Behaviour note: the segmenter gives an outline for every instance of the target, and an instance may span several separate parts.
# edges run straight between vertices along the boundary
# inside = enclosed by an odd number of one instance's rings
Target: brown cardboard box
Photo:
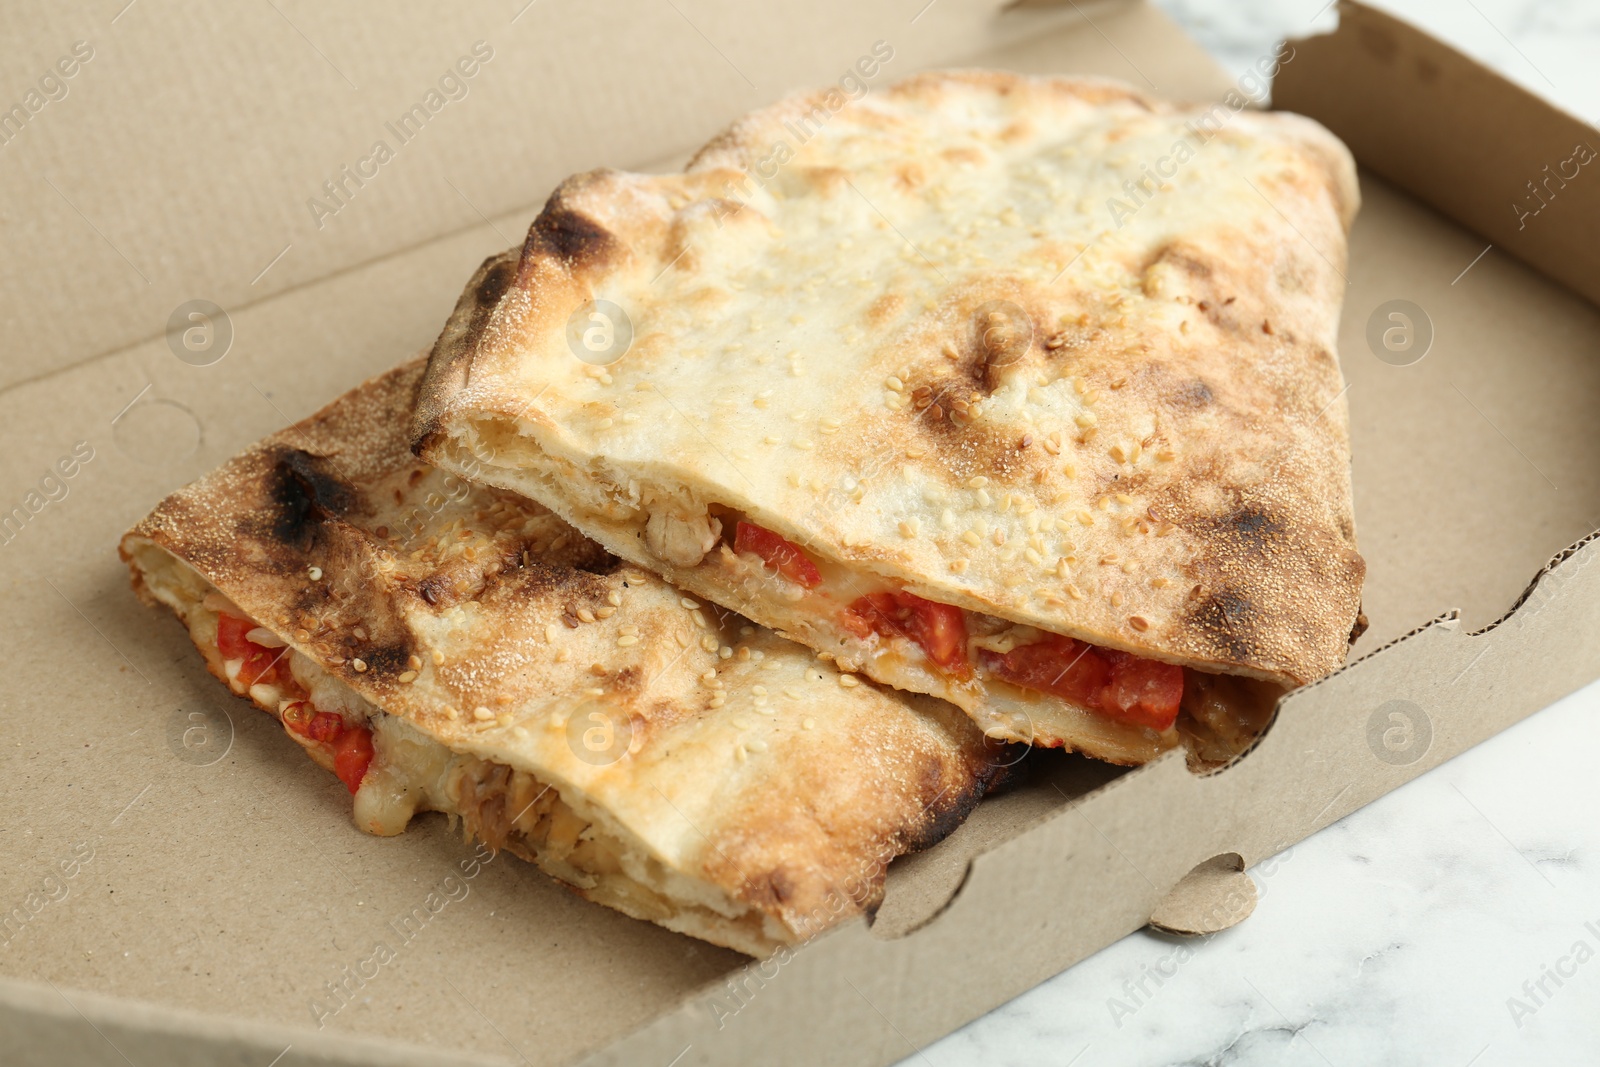
[[[388,841],[355,831],[343,789],[205,675],[179,628],[134,602],[112,548],[118,534],[167,491],[429,342],[475,262],[516,239],[558,176],[597,163],[636,167],[687,151],[735,114],[793,87],[832,81],[879,38],[897,49],[885,78],[953,60],[1032,71],[1103,72],[1182,98],[1225,95],[1229,82],[1160,14],[1140,2],[998,10],[983,0],[947,0],[893,19],[835,0],[753,9],[722,1],[677,5],[321,11],[282,4],[249,9],[6,12],[2,65],[63,83],[0,148],[6,362],[0,369],[0,516],[23,509],[0,539],[10,669],[0,781],[0,1059],[7,1063],[889,1063],[1148,922],[1189,933],[1218,929],[1249,915],[1254,893],[1242,870],[1600,675],[1600,550],[1585,540],[1600,516],[1600,443],[1581,431],[1600,391],[1595,277],[1600,185],[1551,185],[1532,219],[1511,206],[1593,132],[1407,26],[1347,2],[1337,36],[1299,43],[1276,84],[1276,104],[1314,115],[1345,137],[1365,166],[1341,343],[1351,408],[1369,630],[1340,674],[1288,697],[1263,744],[1228,771],[1197,778],[1176,757],[1130,772],[1071,758],[1051,759],[1029,787],[986,803],[943,845],[895,865],[877,922],[848,925],[764,966],[583,903],[509,857],[463,869],[473,853],[433,818]],[[480,39],[494,54],[361,186],[341,176]],[[173,308],[201,297],[227,308],[191,351],[161,336]],[[94,52],[68,79],[57,64],[82,39]],[[346,182],[339,200],[318,192],[324,178]]]

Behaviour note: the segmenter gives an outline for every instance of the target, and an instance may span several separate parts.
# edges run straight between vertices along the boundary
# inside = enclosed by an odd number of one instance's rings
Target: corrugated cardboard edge
[[[1343,139],[1364,166],[1591,301],[1600,305],[1600,132],[1415,27],[1355,0],[1341,0],[1339,32],[1295,41],[1296,61],[1283,67],[1273,87],[1274,107],[1311,115]],[[1571,162],[1579,144],[1596,156],[1585,164]]]
[[[8,1065],[32,1064],[70,1065],[108,1063],[161,1064],[165,1067],[206,1067],[260,1065],[270,1062],[276,1067],[343,1067],[380,1061],[393,1067],[500,1067],[505,1059],[455,1054],[398,1043],[287,1028],[168,1008],[126,999],[0,978],[0,1061]]]

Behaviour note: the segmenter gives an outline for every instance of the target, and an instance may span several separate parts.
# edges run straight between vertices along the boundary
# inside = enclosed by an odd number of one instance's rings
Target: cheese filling
[[[766,956],[797,939],[782,923],[705,881],[673,871],[645,851],[606,829],[604,817],[578,796],[568,794],[524,770],[449,748],[397,716],[388,714],[249,616],[188,567],[159,549],[147,549],[165,558],[141,558],[145,587],[180,615],[211,671],[233,691],[279,719],[288,735],[319,765],[339,775],[353,794],[353,819],[361,830],[379,836],[398,835],[418,811],[441,811],[469,837],[527,860],[588,898],[628,914],[756,956]],[[272,667],[252,683],[258,655],[224,657],[218,636],[229,618],[244,621],[247,640],[267,655]],[[367,758],[357,766],[344,755],[352,739],[367,739]]]

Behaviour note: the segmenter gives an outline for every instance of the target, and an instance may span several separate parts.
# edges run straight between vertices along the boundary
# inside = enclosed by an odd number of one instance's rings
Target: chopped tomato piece
[[[788,579],[808,589],[821,585],[822,577],[817,567],[799,546],[768,529],[745,521],[738,521],[734,548],[737,553],[754,553]]]
[[[980,657],[985,670],[1004,680],[1023,687],[1059,696],[1118,720],[1163,731],[1171,727],[1177,715],[1183,692],[1183,668],[1116,650],[1103,649],[1060,635],[1049,635],[1042,641],[1020,646],[1005,654],[985,650]]]
[[[1104,654],[1111,660],[1112,682],[1101,695],[1101,707],[1109,716],[1164,731],[1175,722],[1183,692],[1183,670],[1177,665],[1142,658],[1125,652],[1106,650]]]
[[[313,715],[304,732],[306,736],[318,742],[337,743],[346,731],[343,718],[335,713],[318,712]]]
[[[374,756],[374,749],[370,730],[365,725],[347,729],[337,743],[335,751],[335,772],[352,795],[357,792]]]
[[[1111,668],[1098,648],[1062,635],[1048,635],[1043,641],[1016,647],[1004,654],[982,649],[979,657],[986,671],[1022,687],[1052,694],[1091,708],[1098,707],[1101,692],[1111,681]]]
[[[237,678],[247,687],[260,682],[272,683],[276,678],[276,668],[284,650],[268,648],[249,641],[246,635],[255,628],[255,623],[226,613],[218,613],[218,648],[224,659],[243,661]]]
[[[965,677],[970,671],[966,650],[967,633],[964,613],[961,609],[927,600],[913,594],[883,592],[861,597],[852,604],[845,616],[854,615],[872,631],[887,636],[903,636],[917,643],[934,663],[946,671]],[[846,623],[851,630],[859,630],[859,624]]]

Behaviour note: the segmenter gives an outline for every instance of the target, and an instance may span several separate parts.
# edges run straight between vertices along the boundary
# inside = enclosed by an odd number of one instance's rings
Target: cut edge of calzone
[[[752,955],[765,956],[879,904],[890,858],[934,843],[959,824],[997,774],[1000,755],[957,710],[930,698],[902,699],[838,671],[798,645],[689,598],[611,556],[532,501],[468,484],[413,458],[404,431],[424,366],[420,360],[368,382],[173,495],[123,537],[120,549],[142,599],[167,606],[182,620],[212,675],[281,721],[288,736],[351,789],[357,826],[373,834],[398,834],[417,811],[444,811],[472,837],[530,860],[581,895],[627,914]]]
[[[1299,116],[1170,105],[1106,81],[955,71],[917,76],[847,105],[810,93],[749,115],[705,148],[680,176],[596,171],[567,180],[549,200],[521,248],[484,262],[436,344],[413,431],[418,452],[445,469],[540,500],[612,551],[890,685],[952,700],[992,734],[1138,764],[1185,740],[1199,764],[1226,763],[1260,734],[1282,692],[1337,670],[1358,622],[1364,563],[1355,548],[1346,406],[1335,346],[1348,228],[1360,199],[1348,150],[1321,126]]]

